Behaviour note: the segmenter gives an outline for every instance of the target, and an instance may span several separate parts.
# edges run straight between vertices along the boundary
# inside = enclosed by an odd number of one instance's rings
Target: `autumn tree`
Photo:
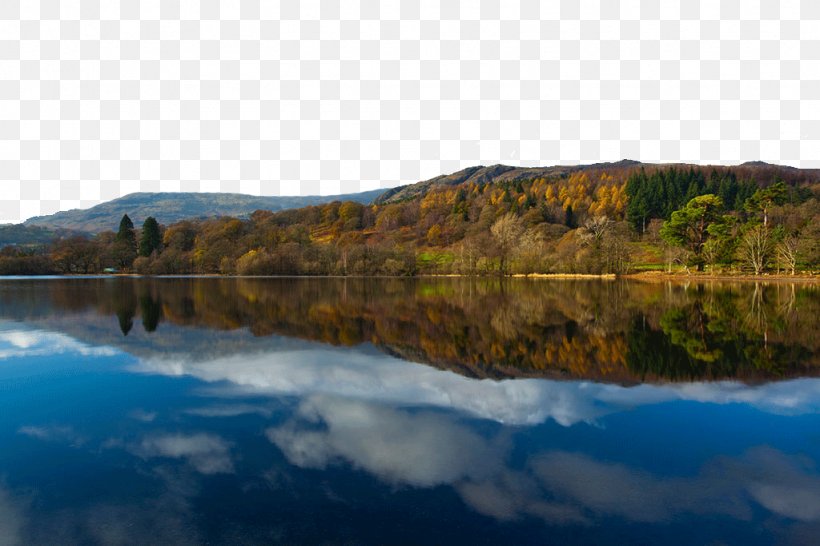
[[[514,213],[507,213],[498,219],[491,227],[491,232],[498,248],[500,263],[499,267],[502,275],[507,273],[509,258],[516,247],[523,230],[520,220]]]
[[[426,235],[426,239],[429,245],[434,246],[438,246],[441,242],[442,230],[440,224],[433,224],[429,229]]]
[[[57,241],[53,246],[51,253],[52,260],[56,268],[62,273],[86,274],[96,272],[99,268],[100,252],[96,243],[82,236],[74,236]]]
[[[339,218],[342,222],[342,227],[344,231],[349,231],[358,229],[362,227],[361,222],[364,209],[362,204],[350,201],[346,201],[341,204],[338,209],[338,214]]]

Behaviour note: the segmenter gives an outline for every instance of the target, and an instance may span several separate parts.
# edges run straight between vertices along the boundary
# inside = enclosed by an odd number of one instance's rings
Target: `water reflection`
[[[216,435],[201,433],[196,434],[162,434],[145,437],[137,444],[129,447],[129,451],[139,456],[147,458],[156,457],[164,457],[185,460],[198,471],[204,474],[233,473],[234,468],[230,455],[230,447],[228,442]]]
[[[769,448],[755,447],[736,457],[719,457],[707,461],[695,476],[664,477],[622,464],[602,461],[580,453],[555,450],[534,455],[522,469],[510,468],[506,463],[510,443],[501,438],[483,438],[452,418],[430,413],[414,413],[373,404],[328,397],[312,397],[301,404],[295,418],[281,427],[268,429],[267,437],[283,451],[290,462],[300,467],[323,469],[334,462],[345,461],[390,483],[426,487],[442,484],[452,484],[465,502],[481,513],[505,520],[529,514],[552,522],[591,522],[603,516],[615,516],[639,522],[664,522],[686,513],[725,516],[745,521],[751,521],[755,505],[786,517],[805,522],[820,521],[820,479],[815,468],[805,460]],[[316,422],[325,426],[316,431]]]
[[[95,313],[102,317],[116,315],[122,337],[132,335],[134,317],[140,316],[144,334],[156,331],[162,323],[227,331],[247,328],[257,337],[280,335],[347,347],[370,342],[385,353],[474,377],[570,377],[629,383],[647,381],[737,378],[747,381],[818,374],[820,363],[816,318],[820,312],[820,294],[813,284],[777,283],[721,283],[682,285],[664,283],[573,281],[509,281],[468,279],[418,280],[326,279],[94,279],[0,284],[1,317],[43,321],[64,331],[71,328],[64,314]],[[88,339],[87,320],[77,321],[70,333],[79,339]],[[208,346],[211,353],[236,354],[228,338],[224,347]],[[107,343],[124,346],[111,329],[104,329]],[[142,340],[143,354],[151,348],[151,341]],[[164,355],[169,347],[156,347]]]
[[[817,310],[816,291],[799,285],[700,287],[570,283],[570,290],[534,283],[499,285],[457,282],[349,284],[341,281],[129,281],[93,280],[0,286],[0,530],[0,544],[105,543],[393,543],[430,543],[625,543],[651,538],[664,543],[812,543],[820,529],[820,379],[808,377],[817,367],[811,313]],[[584,355],[551,380],[570,354]],[[691,375],[716,381],[682,382]],[[565,353],[547,351],[559,341]],[[635,384],[644,376],[660,381]]]
[[[820,412],[820,380],[802,379],[754,385],[733,382],[645,385],[630,387],[603,383],[525,379],[493,381],[472,379],[444,370],[413,365],[395,358],[351,351],[330,350],[306,345],[302,350],[240,355],[206,361],[189,362],[157,359],[142,360],[132,370],[173,376],[186,375],[217,385],[207,392],[218,396],[285,395],[302,397],[318,393],[385,402],[398,405],[426,405],[443,407],[481,418],[514,425],[538,424],[551,419],[564,426],[593,421],[602,416],[641,406],[669,401],[684,400],[722,404],[742,403],[770,413],[794,415]]]
[[[104,355],[114,355],[114,350],[109,347],[95,347],[77,340],[63,333],[38,330],[15,323],[0,322],[0,360],[45,355],[72,353],[83,356]]]

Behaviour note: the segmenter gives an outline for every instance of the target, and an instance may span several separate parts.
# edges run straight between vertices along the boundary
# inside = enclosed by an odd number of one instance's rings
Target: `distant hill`
[[[28,219],[23,225],[28,227],[41,226],[53,230],[60,229],[93,233],[116,229],[123,214],[128,214],[137,226],[149,216],[153,216],[162,224],[170,224],[181,220],[225,216],[245,218],[257,210],[277,211],[327,203],[338,200],[370,204],[386,190],[380,189],[353,194],[318,196],[257,196],[227,193],[134,193],[85,209],[76,209]]]
[[[46,245],[56,238],[71,234],[66,230],[60,230],[42,226],[35,225],[13,224],[4,224],[0,226],[0,248],[8,245],[33,246]]]

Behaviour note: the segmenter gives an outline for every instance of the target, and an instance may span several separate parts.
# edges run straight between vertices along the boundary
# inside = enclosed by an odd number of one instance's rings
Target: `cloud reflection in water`
[[[180,360],[171,361],[156,359],[141,360],[136,366],[137,371],[167,375],[189,375],[211,383],[226,382],[217,389],[222,395],[263,394],[306,396],[319,393],[382,402],[402,406],[436,406],[511,425],[533,425],[551,419],[564,426],[593,421],[603,416],[637,407],[671,401],[684,400],[721,404],[737,403],[748,405],[769,413],[787,415],[820,413],[820,379],[801,379],[756,385],[728,382],[624,386],[581,381],[555,381],[538,379],[480,380],[382,355],[320,348],[312,350],[238,355],[233,357],[195,362]]]
[[[451,484],[466,503],[480,513],[505,520],[527,515],[541,518],[551,523],[588,522],[598,517],[614,516],[638,522],[664,522],[683,514],[720,515],[743,521],[750,520],[755,505],[771,512],[801,522],[820,522],[820,477],[814,467],[801,459],[765,447],[751,448],[738,457],[721,457],[708,461],[695,476],[665,477],[619,463],[602,462],[582,453],[553,450],[533,455],[523,468],[513,468],[507,461],[510,455],[507,441],[480,436],[453,417],[431,412],[402,410],[370,402],[355,401],[329,396],[313,396],[303,401],[295,417],[282,426],[267,429],[268,439],[280,448],[291,463],[299,467],[323,469],[332,464],[346,463],[365,471],[390,484],[423,487]]]

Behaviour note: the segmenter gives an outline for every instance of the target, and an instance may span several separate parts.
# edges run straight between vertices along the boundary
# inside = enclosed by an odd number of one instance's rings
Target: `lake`
[[[0,279],[0,544],[340,544],[816,544],[820,531],[820,290],[811,283],[673,283],[623,280],[132,278]]]

